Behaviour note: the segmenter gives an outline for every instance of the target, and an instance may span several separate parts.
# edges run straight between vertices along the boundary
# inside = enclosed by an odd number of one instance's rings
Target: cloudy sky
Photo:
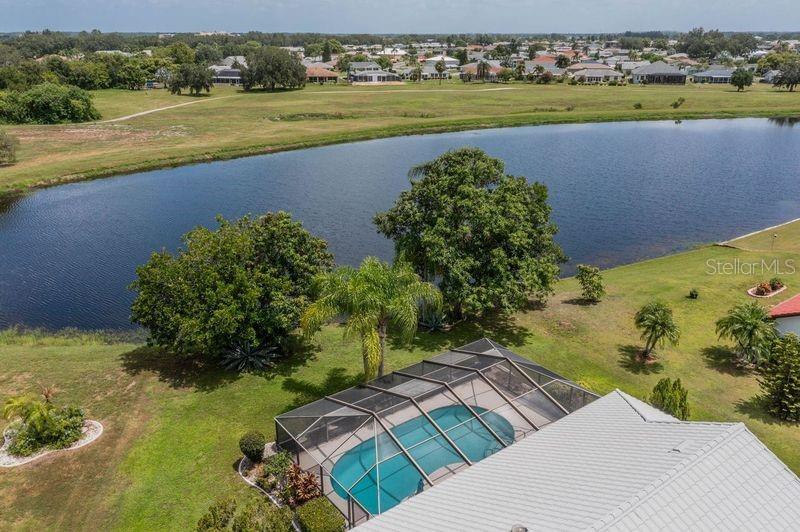
[[[150,31],[159,32],[220,30],[229,31],[257,30],[282,32],[305,31],[339,33],[528,32],[604,32],[660,29],[684,31],[696,26],[734,31],[751,30],[800,30],[800,4],[796,0],[429,0],[80,0],[0,0],[0,31],[40,30],[45,28],[65,30],[99,29],[103,31]]]

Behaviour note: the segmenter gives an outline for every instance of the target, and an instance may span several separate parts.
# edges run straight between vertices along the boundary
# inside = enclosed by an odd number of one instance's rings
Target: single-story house
[[[245,56],[226,56],[219,64],[230,67],[237,63],[243,66],[247,67],[247,62]]]
[[[461,66],[460,79],[468,81],[478,79],[477,72],[478,62],[473,62]],[[499,61],[495,60],[484,61],[488,64],[488,72],[486,77],[486,81],[496,81],[498,75],[503,68]]]
[[[765,72],[763,76],[758,80],[762,83],[774,83],[775,78],[780,74],[780,70],[770,70]]]
[[[396,61],[402,59],[407,55],[407,51],[403,49],[396,47],[389,48],[385,48],[375,55],[386,57],[393,61]]]
[[[401,81],[401,77],[397,73],[380,70],[365,70],[363,71],[356,72],[350,75],[350,81],[358,83],[376,83],[397,82]]]
[[[443,60],[447,68],[457,68],[460,63],[458,59],[444,55],[438,55],[425,59],[425,64],[431,66],[435,66],[436,63]]]
[[[692,78],[695,83],[715,83],[726,84],[730,83],[734,69],[730,68],[726,68],[722,69],[711,69],[693,74]]]
[[[800,293],[792,297],[773,307],[770,311],[770,316],[774,321],[777,329],[780,334],[794,333],[800,336]]]
[[[574,63],[568,66],[565,70],[570,74],[571,74],[580,70],[588,69],[599,70],[613,70],[613,67],[602,63],[592,61],[590,62],[582,62]]]
[[[349,64],[348,71],[349,76],[362,72],[368,72],[381,71],[382,69],[380,65],[373,61],[366,61],[364,62],[352,62]]]
[[[537,67],[541,67],[546,72],[550,72],[554,76],[560,76],[564,74],[566,70],[565,69],[556,67],[554,63],[550,62],[550,63],[544,62],[546,63],[539,62],[535,60],[531,61],[529,60],[524,62],[525,70],[525,74],[536,73]]]
[[[451,77],[450,72],[446,70],[441,73],[441,75],[437,72],[434,66],[426,65],[421,67],[421,76],[422,80],[441,79],[448,79]],[[396,73],[403,79],[409,80],[414,79],[414,73],[417,67],[406,67],[401,69],[397,69]]]
[[[680,421],[617,389],[520,441],[488,457],[362,524],[357,530],[365,532],[422,532],[578,530],[607,531],[717,530],[754,530],[795,531],[800,520],[800,479],[741,423],[713,423]]]
[[[330,82],[337,83],[339,78],[337,73],[329,69],[317,67],[307,67],[306,70],[307,82],[312,83],[321,83]]]
[[[685,84],[686,80],[686,73],[674,66],[659,61],[654,63],[638,67],[632,71],[632,82],[636,84],[642,83],[653,84]]]
[[[584,83],[598,83],[610,81],[619,81],[623,79],[624,75],[615,70],[607,69],[597,69],[592,68],[586,69],[579,70],[573,73],[573,78]]]
[[[213,83],[216,84],[239,85],[242,83],[241,72],[239,69],[224,65],[213,65],[208,68],[213,71]]]
[[[642,66],[649,65],[651,61],[644,60],[646,61],[625,61],[621,62],[620,67],[621,71],[626,75],[631,75],[632,71]]]

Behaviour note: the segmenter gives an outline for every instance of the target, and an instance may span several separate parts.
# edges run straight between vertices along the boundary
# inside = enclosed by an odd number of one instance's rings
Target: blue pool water
[[[387,434],[382,434],[363,442],[349,450],[339,458],[332,470],[335,491],[343,498],[348,498],[346,487],[364,508],[372,514],[384,512],[423,489],[424,481],[417,470],[404,454],[395,454],[400,451]],[[423,415],[396,426],[392,432],[428,476],[442,467],[463,462],[459,455]],[[477,462],[501,449],[501,445],[483,425],[474,418],[466,407],[459,405],[440,407],[428,413],[431,417],[472,462]],[[507,443],[514,442],[514,430],[510,422],[500,415],[475,406],[474,411]]]

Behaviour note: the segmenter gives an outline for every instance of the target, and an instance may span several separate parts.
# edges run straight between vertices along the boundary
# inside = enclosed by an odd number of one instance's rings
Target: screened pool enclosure
[[[277,442],[279,447],[290,452],[300,467],[317,475],[325,494],[344,515],[351,527],[389,509],[442,480],[508,446],[597,398],[594,394],[487,339],[482,339],[355,387],[344,390],[276,417]]]

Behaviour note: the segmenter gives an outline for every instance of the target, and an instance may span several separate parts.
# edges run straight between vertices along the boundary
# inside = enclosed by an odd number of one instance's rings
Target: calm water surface
[[[385,139],[169,169],[56,187],[39,191],[0,208],[0,327],[16,324],[50,327],[127,328],[131,295],[125,288],[133,280],[135,266],[146,261],[152,250],[177,248],[181,235],[197,225],[213,225],[217,213],[231,218],[273,210],[288,210],[311,231],[327,239],[338,263],[357,264],[365,255],[392,257],[392,244],[377,234],[370,220],[376,212],[390,207],[400,191],[408,188],[407,171],[413,165],[429,160],[446,150],[467,145],[477,146],[506,161],[508,172],[544,182],[549,187],[553,217],[561,229],[557,239],[573,261],[563,269],[569,273],[573,264],[584,261],[607,267],[670,253],[700,243],[721,240],[800,216],[800,128],[763,119],[670,122],[640,122],[530,127]]]

